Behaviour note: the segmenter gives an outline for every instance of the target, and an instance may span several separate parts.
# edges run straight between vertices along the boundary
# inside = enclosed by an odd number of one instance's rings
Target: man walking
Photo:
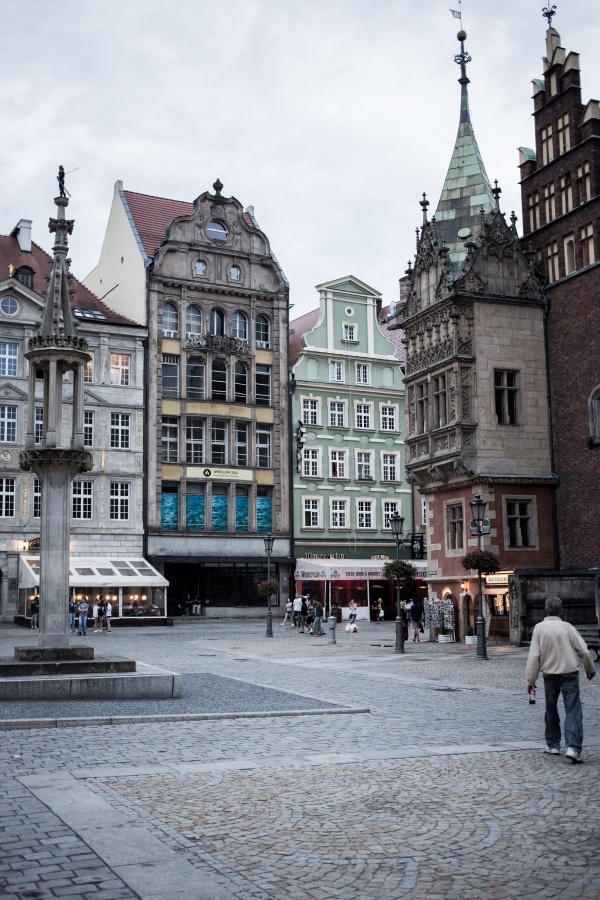
[[[324,612],[324,610],[320,600],[317,599],[314,612],[314,634],[318,636],[322,636],[324,634],[322,626],[322,619]]]
[[[529,691],[534,688],[539,672],[543,672],[546,703],[545,724],[546,752],[555,755],[560,753],[561,736],[560,721],[557,705],[559,697],[562,692],[565,711],[564,731],[567,748],[566,755],[574,763],[582,763],[583,722],[579,688],[579,661],[583,664],[589,681],[595,676],[595,668],[592,658],[583,639],[575,628],[561,619],[563,610],[561,598],[548,596],[545,603],[545,619],[534,628],[527,665],[526,676]]]
[[[297,593],[294,599],[293,604],[293,627],[299,627],[299,619],[302,607],[303,600],[302,596]]]

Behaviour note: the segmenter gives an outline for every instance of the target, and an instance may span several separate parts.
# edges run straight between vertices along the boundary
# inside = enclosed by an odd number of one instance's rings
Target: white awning
[[[70,572],[69,583],[71,587],[103,587],[112,588],[128,586],[135,587],[166,587],[170,583],[145,560],[141,558],[80,558],[70,557]],[[39,554],[21,553],[19,569],[19,587],[28,589],[39,586],[40,564]]]
[[[354,581],[373,580],[383,578],[383,568],[387,561],[383,560],[368,560],[346,561],[320,559],[316,560],[308,559],[300,559],[296,560],[295,580],[315,580],[320,581],[347,580]],[[427,560],[408,560],[417,570],[417,578],[424,578],[427,574]]]

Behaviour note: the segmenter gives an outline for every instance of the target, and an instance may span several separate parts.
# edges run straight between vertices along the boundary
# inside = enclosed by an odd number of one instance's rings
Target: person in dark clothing
[[[320,600],[317,600],[315,607],[314,632],[315,636],[321,636],[324,634],[322,626],[322,618],[324,614],[324,610]]]
[[[423,608],[417,599],[413,603],[410,611],[411,617],[411,627],[413,631],[413,642],[420,642],[419,632],[419,626],[423,616]]]
[[[35,596],[30,605],[31,628],[35,629],[38,625],[39,601],[37,596]]]
[[[193,609],[194,602],[190,594],[188,594],[185,601],[185,611],[187,616],[191,617]]]
[[[306,598],[303,598],[299,618],[299,626],[301,630],[301,633],[305,633],[304,630],[304,625],[305,625],[308,613],[308,606]]]

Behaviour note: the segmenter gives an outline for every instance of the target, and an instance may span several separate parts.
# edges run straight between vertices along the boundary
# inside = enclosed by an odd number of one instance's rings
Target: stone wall
[[[544,604],[547,596],[559,596],[563,602],[565,620],[576,626],[581,625],[600,624],[599,575],[597,571],[583,571],[561,572],[550,569],[526,570],[517,568],[514,575],[509,577],[510,617],[510,643],[517,646],[530,639],[534,626],[544,618]]]

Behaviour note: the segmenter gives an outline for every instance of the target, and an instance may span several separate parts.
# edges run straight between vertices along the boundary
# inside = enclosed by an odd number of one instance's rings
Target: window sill
[[[357,527],[356,531],[365,532],[370,532],[375,533],[379,530],[376,528],[363,528]]]
[[[302,475],[300,479],[304,482],[313,482],[324,481],[324,478],[321,476],[310,476]]]
[[[349,478],[341,478],[329,477],[326,481],[333,483],[348,483],[352,480]]]
[[[337,534],[340,533],[350,533],[352,529],[345,527],[341,527],[337,528],[333,526],[329,528],[329,531],[331,531]]]
[[[306,532],[317,533],[321,532],[321,533],[325,531],[325,529],[321,527],[303,527],[300,529],[302,532]]]

